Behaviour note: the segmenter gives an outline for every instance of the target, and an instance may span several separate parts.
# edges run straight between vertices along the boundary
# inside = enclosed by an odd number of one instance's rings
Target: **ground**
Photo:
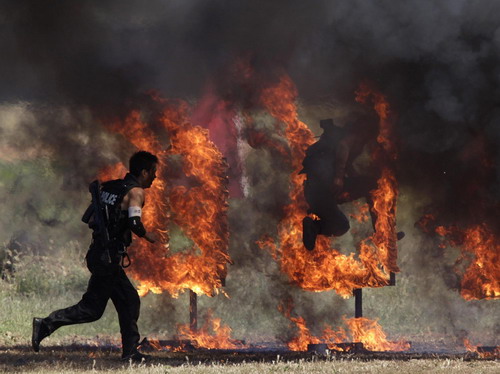
[[[65,373],[99,371],[114,373],[130,372],[141,373],[276,373],[426,373],[500,373],[500,360],[479,359],[475,354],[434,355],[424,354],[384,353],[323,355],[301,352],[269,352],[249,353],[203,350],[192,352],[151,352],[152,359],[145,363],[138,364],[120,361],[119,347],[109,344],[98,346],[87,343],[73,343],[41,347],[40,353],[34,353],[29,345],[20,345],[0,347],[0,372],[47,373]]]

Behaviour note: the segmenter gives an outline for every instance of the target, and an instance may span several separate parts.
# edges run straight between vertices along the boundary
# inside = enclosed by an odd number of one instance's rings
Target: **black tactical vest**
[[[107,209],[108,223],[107,227],[110,240],[121,242],[126,246],[130,245],[132,237],[131,232],[128,226],[128,211],[124,210],[121,210],[121,204],[125,195],[134,187],[140,187],[140,184],[132,174],[128,173],[124,179],[119,179],[106,182],[103,183],[100,192],[102,201],[105,205]]]

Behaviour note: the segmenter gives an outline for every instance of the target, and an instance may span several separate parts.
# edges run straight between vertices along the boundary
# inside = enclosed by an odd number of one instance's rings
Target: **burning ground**
[[[353,299],[345,299],[354,288],[366,285],[364,316],[377,320],[391,341],[415,341],[464,349],[464,338],[472,345],[499,345],[499,246],[498,242],[500,118],[498,114],[499,6],[496,2],[429,1],[319,2],[312,6],[301,1],[204,2],[118,1],[72,4],[67,2],[48,7],[36,1],[3,3],[0,14],[1,42],[0,134],[0,192],[6,213],[0,219],[3,282],[22,282],[22,260],[34,255],[50,260],[70,257],[80,265],[89,232],[78,221],[87,203],[86,186],[97,174],[104,178],[120,174],[120,166],[138,147],[157,153],[161,160],[160,177],[148,197],[147,223],[162,232],[164,246],[133,246],[134,262],[130,274],[145,295],[141,333],[172,336],[188,318],[187,288],[197,292],[200,317],[210,309],[230,329],[233,340],[292,342],[299,330],[278,308],[293,299],[289,318],[304,318],[310,337],[322,337],[326,325],[337,332],[353,314]],[[351,219],[351,232],[332,243],[323,239],[313,254],[300,247],[299,219],[305,210],[298,173],[305,149],[320,135],[319,119],[332,118],[340,124],[348,124],[369,110],[384,154],[381,164],[393,195],[385,209],[392,214],[387,235],[378,229],[365,248],[359,244],[372,235],[369,223]],[[390,271],[398,272],[396,287],[384,287]],[[65,268],[55,266],[50,274],[55,278],[66,278]],[[394,230],[407,233],[394,252]],[[346,212],[359,217],[359,206],[345,204]],[[76,289],[84,289],[84,281],[74,281]],[[384,136],[389,135],[390,147],[384,146]],[[49,312],[43,308],[30,314]]]

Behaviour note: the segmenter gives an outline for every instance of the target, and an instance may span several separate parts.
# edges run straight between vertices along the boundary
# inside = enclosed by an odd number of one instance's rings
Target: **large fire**
[[[344,297],[351,297],[353,289],[364,287],[380,287],[388,284],[389,272],[399,272],[396,262],[397,255],[395,225],[396,201],[398,192],[396,180],[388,162],[384,165],[376,190],[372,192],[375,202],[374,209],[378,211],[379,218],[377,222],[374,235],[362,241],[359,246],[359,260],[355,260],[354,253],[348,256],[330,247],[330,239],[323,236],[318,237],[314,251],[308,252],[302,244],[302,219],[306,215],[307,206],[303,193],[304,174],[299,174],[306,150],[314,141],[314,135],[305,124],[298,120],[296,103],[297,91],[289,76],[283,75],[277,84],[264,90],[261,96],[262,105],[276,120],[286,125],[284,136],[288,141],[290,149],[292,172],[290,182],[290,202],[284,209],[285,215],[279,224],[277,244],[268,235],[259,241],[259,245],[270,250],[275,259],[279,259],[282,271],[288,275],[292,281],[304,289],[314,291],[334,290]],[[387,155],[383,161],[394,159],[396,155],[395,147],[392,141],[392,122],[388,102],[384,96],[366,86],[362,86],[357,94],[359,100],[373,105],[380,118],[380,131],[378,141],[384,150],[373,156],[382,159],[381,154]]]
[[[132,112],[125,121],[109,125],[110,129],[121,134],[139,149],[147,150],[158,155],[159,159],[158,176],[147,194],[147,199],[144,209],[144,224],[147,229],[158,232],[161,237],[160,243],[168,243],[170,220],[178,225],[193,244],[188,250],[172,254],[169,250],[168,244],[151,244],[141,240],[134,243],[130,250],[135,263],[129,270],[134,279],[138,280],[140,294],[144,295],[149,291],[158,293],[166,290],[175,298],[181,290],[190,289],[199,294],[212,295],[218,291],[226,274],[226,265],[230,261],[227,251],[228,245],[227,212],[228,205],[227,180],[225,176],[226,165],[221,154],[216,147],[209,139],[207,130],[188,122],[188,105],[182,102],[171,102],[155,97],[154,99],[162,108],[153,126],[145,121],[141,112]],[[124,168],[122,164],[101,172],[100,178],[109,179],[123,176]],[[174,165],[180,161],[182,172],[180,176]],[[174,186],[169,182],[176,178],[180,182]],[[169,138],[170,145],[162,137]]]
[[[228,198],[225,161],[215,145],[209,140],[207,130],[189,123],[187,103],[179,102],[172,103],[155,96],[154,100],[162,107],[160,115],[153,118],[154,126],[146,119],[144,112],[132,112],[125,121],[109,125],[110,129],[121,134],[138,148],[153,152],[160,157],[159,177],[148,192],[144,216],[145,226],[160,233],[162,243],[168,243],[170,221],[178,225],[193,243],[191,248],[180,253],[170,253],[168,244],[159,245],[138,241],[131,247],[132,258],[138,259],[130,269],[131,274],[139,283],[140,293],[168,291],[174,298],[183,290],[190,289],[199,294],[212,295],[218,291],[226,274],[226,265],[230,260],[228,255],[227,202]],[[372,193],[378,217],[374,234],[359,243],[359,261],[354,254],[345,255],[330,247],[330,239],[320,236],[313,252],[306,251],[302,243],[302,220],[308,210],[303,193],[304,175],[299,174],[306,150],[314,141],[314,136],[307,126],[298,120],[296,104],[297,92],[289,76],[283,75],[277,84],[262,91],[260,99],[264,107],[277,121],[286,125],[283,136],[287,139],[289,149],[279,148],[280,154],[289,158],[292,169],[290,192],[290,202],[284,209],[285,214],[278,227],[278,241],[268,237],[262,238],[261,245],[269,247],[275,259],[280,261],[282,271],[303,289],[315,291],[335,290],[344,297],[352,295],[353,289],[363,287],[380,287],[388,284],[389,272],[399,271],[396,264],[395,223],[397,183],[389,161],[397,156],[391,133],[392,123],[388,102],[384,96],[366,86],[360,88],[357,99],[375,108],[380,118],[378,140],[381,149],[372,155],[382,166],[378,186]],[[187,325],[179,327],[179,336],[193,341],[197,346],[211,348],[238,348],[238,343],[230,339],[230,329],[217,319],[213,319],[198,331],[192,331]],[[379,325],[375,321],[360,318],[345,321],[354,340],[365,344],[366,348],[374,350],[397,350],[404,349],[387,341]],[[335,331],[327,326],[322,337],[316,338],[309,333],[302,317],[292,319],[299,327],[301,336],[290,343],[290,349],[303,350],[305,342],[326,342],[332,344],[344,341],[347,336],[344,330]],[[120,164],[102,171],[100,177],[106,179],[121,177],[126,169]],[[366,219],[367,206],[357,203],[361,213],[358,219]]]

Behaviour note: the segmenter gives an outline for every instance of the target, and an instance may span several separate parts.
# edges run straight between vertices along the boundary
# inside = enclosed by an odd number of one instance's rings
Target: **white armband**
[[[128,208],[128,217],[141,217],[142,211],[140,207],[134,206]]]

